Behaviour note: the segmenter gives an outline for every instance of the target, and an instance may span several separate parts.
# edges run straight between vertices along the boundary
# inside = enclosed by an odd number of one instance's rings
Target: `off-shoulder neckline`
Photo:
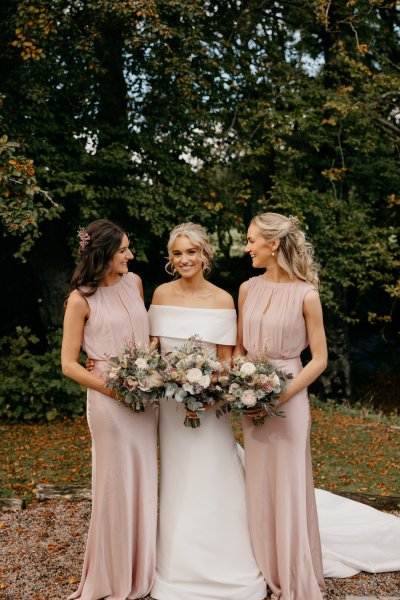
[[[236,312],[236,308],[228,309],[217,309],[213,308],[197,307],[173,306],[175,305],[165,305],[151,304],[149,308],[164,308],[180,310],[204,311],[225,312]]]

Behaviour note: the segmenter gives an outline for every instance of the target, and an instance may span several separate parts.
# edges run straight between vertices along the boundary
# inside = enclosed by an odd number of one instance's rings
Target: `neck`
[[[266,270],[262,277],[268,281],[276,283],[285,283],[293,281],[289,276],[287,272],[280,267],[278,265],[276,261],[271,262],[267,267],[266,265]]]
[[[202,271],[195,276],[191,278],[181,278],[177,280],[177,283],[182,292],[187,293],[196,293],[202,290],[207,284],[206,280],[205,280]]]

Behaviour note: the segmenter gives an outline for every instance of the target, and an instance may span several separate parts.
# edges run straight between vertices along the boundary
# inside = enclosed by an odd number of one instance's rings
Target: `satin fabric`
[[[131,600],[148,595],[153,583],[155,568],[157,510],[157,414],[151,407],[144,413],[137,414],[110,397],[92,390],[88,390],[87,414],[92,440],[92,510],[81,580],[78,590],[68,599],[91,600]],[[90,308],[90,316],[84,328],[84,347],[90,357],[96,360],[95,373],[101,374],[105,368],[107,357],[116,356],[126,341],[133,339],[139,344],[149,343],[149,334],[147,314],[132,274],[126,274],[116,285],[99,288],[94,295],[87,298]]]
[[[256,426],[248,416],[243,418],[247,502],[250,532],[256,559],[272,593],[272,600],[322,600],[325,590],[317,512],[312,474],[310,443],[310,429],[311,423],[307,392],[305,388],[281,406],[286,418],[272,417],[267,418],[264,425]],[[243,324],[244,345],[250,358],[265,352],[276,367],[294,376],[301,370],[300,353],[307,344],[306,328],[302,310],[304,296],[314,288],[309,283],[298,282],[281,284],[269,282],[260,276],[249,280],[247,297],[244,305]]]
[[[150,597],[160,600],[263,600],[266,595],[266,585],[255,560],[250,541],[246,512],[243,465],[240,459],[228,416],[217,419],[213,410],[205,413],[198,429],[184,427],[185,410],[173,400],[161,400],[159,426],[161,461],[160,507],[157,540],[157,559],[156,576]],[[166,352],[184,343],[186,339],[195,333],[200,333],[208,348],[215,354],[215,344],[209,343],[209,339],[216,341],[216,331],[220,331],[224,344],[234,344],[236,337],[235,310],[187,309],[153,305],[149,309],[150,331],[152,336],[169,331],[173,336],[160,338],[162,351]]]
[[[246,480],[250,527],[256,558],[273,592],[272,598],[282,600],[319,600],[324,592],[321,563],[322,556],[323,576],[336,578],[349,577],[361,571],[374,573],[400,570],[400,518],[317,488],[314,495],[311,467],[309,437],[311,421],[306,389],[282,405],[286,419],[268,418],[263,426],[255,427],[248,418],[244,420]],[[257,277],[249,280],[249,289],[245,306],[244,331],[245,346],[253,356],[266,349],[274,365],[295,375],[302,367],[298,354],[308,344],[302,306],[305,295],[314,288],[308,283],[276,284]]]

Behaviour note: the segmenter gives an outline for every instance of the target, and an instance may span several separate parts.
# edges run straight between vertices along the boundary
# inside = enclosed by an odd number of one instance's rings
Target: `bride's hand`
[[[249,408],[245,410],[244,409],[244,414],[248,417],[255,418],[257,419],[262,418],[268,415],[268,413],[265,409],[253,408]]]
[[[190,409],[185,408],[187,416],[192,419],[194,419],[198,418],[198,414],[195,412],[188,410]]]

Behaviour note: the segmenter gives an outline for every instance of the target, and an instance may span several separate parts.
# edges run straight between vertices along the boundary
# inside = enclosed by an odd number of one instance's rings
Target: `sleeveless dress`
[[[310,418],[306,389],[283,404],[286,419],[268,418],[263,426],[255,427],[250,419],[244,418],[245,457],[247,498],[251,536],[257,561],[273,593],[272,598],[282,600],[320,600],[324,589],[321,565],[320,534],[322,549],[323,573],[326,577],[340,578],[352,576],[361,571],[374,573],[400,570],[400,518],[323,490],[315,489],[316,505],[314,498],[309,438]],[[266,348],[269,359],[280,368],[295,375],[302,367],[298,356],[307,344],[303,307],[304,296],[314,287],[306,283],[277,284],[256,277],[249,280],[248,294],[244,307],[244,346],[251,356]]]
[[[267,418],[263,426],[255,426],[250,418],[244,416],[243,423],[245,451],[246,491],[250,532],[256,559],[275,600],[322,600],[325,591],[319,530],[312,474],[310,443],[310,413],[307,394],[305,388],[283,404],[285,418]],[[295,376],[301,369],[300,353],[307,345],[305,321],[303,315],[303,301],[306,293],[315,288],[310,284],[301,282],[289,283],[272,283],[259,276],[249,279],[247,296],[243,310],[243,344],[250,358],[265,350],[271,362],[281,369]]]
[[[157,561],[155,581],[150,596],[158,600],[263,600],[266,595],[266,585],[255,560],[250,541],[246,511],[243,464],[239,456],[228,415],[217,420],[214,409],[203,414],[200,428],[194,429],[184,427],[185,409],[174,400],[160,400],[159,432],[161,463],[160,505],[157,538]],[[150,333],[160,338],[162,353],[181,345],[193,334],[199,334],[210,350],[215,354],[217,344],[234,346],[236,339],[236,310],[218,310],[152,305],[149,311]]]
[[[87,417],[92,439],[92,510],[81,581],[78,590],[68,599],[93,600],[132,600],[149,594],[154,579],[157,512],[157,417],[154,409],[137,414],[104,394],[88,389],[87,398]],[[133,275],[128,273],[115,285],[98,288],[94,295],[87,298],[91,311],[84,329],[83,347],[89,356],[96,361],[94,373],[101,374],[106,366],[108,357],[116,356],[125,343],[133,338],[137,343],[148,343],[149,335],[147,314]]]

